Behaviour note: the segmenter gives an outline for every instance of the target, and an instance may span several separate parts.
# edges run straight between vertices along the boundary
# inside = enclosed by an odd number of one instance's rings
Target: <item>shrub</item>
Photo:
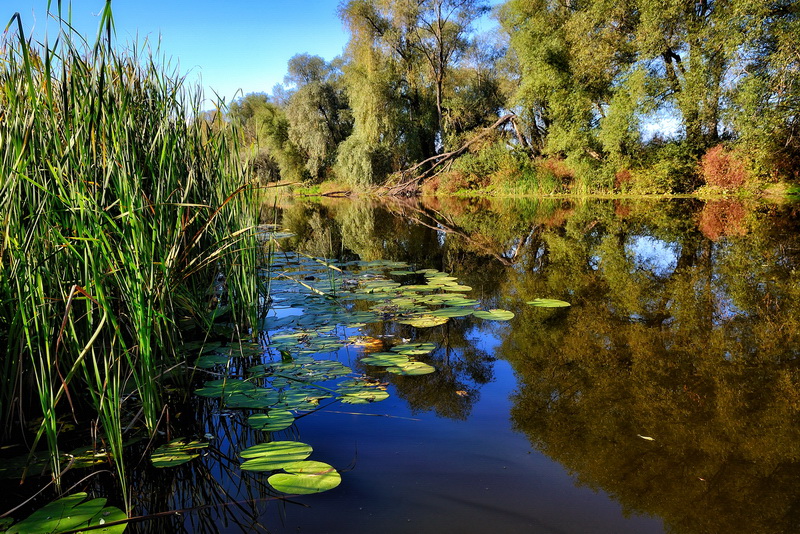
[[[703,156],[700,163],[700,173],[706,184],[727,189],[738,188],[743,186],[747,180],[748,176],[744,162],[733,152],[728,150],[722,145],[717,145],[706,152]]]
[[[661,142],[655,141],[648,147],[640,167],[633,172],[631,191],[639,193],[685,193],[693,191],[700,183],[697,170],[697,159],[698,155],[695,148],[683,141],[676,142],[672,141]]]

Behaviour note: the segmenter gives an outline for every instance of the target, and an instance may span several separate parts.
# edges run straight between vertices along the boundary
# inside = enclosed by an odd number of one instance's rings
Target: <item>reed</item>
[[[191,317],[207,325],[207,314],[222,303],[229,305],[241,337],[256,323],[259,294],[257,275],[258,246],[250,184],[237,154],[236,135],[225,122],[203,119],[200,90],[188,88],[182,75],[155,61],[156,55],[137,45],[122,53],[113,47],[113,19],[108,1],[97,42],[91,47],[65,23],[53,44],[37,43],[25,37],[19,15],[15,15],[1,44],[4,52],[0,61],[0,419],[4,436],[10,436],[29,422],[41,419],[32,447],[45,440],[56,484],[62,468],[59,459],[61,424],[65,416],[83,422],[88,410],[96,438],[112,455],[124,492],[123,428],[133,422],[124,414],[139,414],[149,434],[155,433],[164,408],[162,378],[164,371],[182,363],[177,350],[181,343],[180,318]]]

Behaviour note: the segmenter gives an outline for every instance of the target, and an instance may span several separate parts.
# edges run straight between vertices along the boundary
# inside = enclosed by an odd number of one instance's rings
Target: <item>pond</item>
[[[271,284],[270,311],[262,323],[260,343],[235,347],[206,346],[196,359],[196,396],[174,419],[176,427],[208,444],[193,461],[165,470],[142,464],[130,478],[137,512],[144,514],[185,509],[184,513],[130,525],[130,531],[157,532],[391,533],[796,532],[800,526],[800,214],[797,205],[750,204],[732,200],[499,200],[375,201],[331,199],[319,202],[288,200],[268,204],[261,210],[270,252],[261,276]],[[269,442],[303,443],[314,449],[300,458],[324,463],[336,479],[327,491],[299,496],[277,492],[272,461],[252,470],[243,463],[242,452]],[[219,391],[245,376],[278,392],[237,396]]]

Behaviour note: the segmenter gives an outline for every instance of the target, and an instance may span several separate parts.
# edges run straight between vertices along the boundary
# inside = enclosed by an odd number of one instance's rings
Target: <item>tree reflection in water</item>
[[[445,417],[464,418],[483,384],[492,378],[492,357],[507,359],[519,376],[512,412],[513,423],[539,449],[571,470],[582,484],[608,492],[630,512],[659,515],[676,532],[792,532],[800,529],[800,308],[800,237],[796,209],[777,206],[747,206],[738,201],[702,202],[697,200],[572,202],[544,201],[397,203],[385,206],[351,203],[331,206],[297,205],[285,209],[284,222],[294,221],[293,210],[304,210],[302,220],[313,221],[307,212],[324,210],[333,220],[333,230],[294,227],[296,245],[318,255],[324,240],[337,255],[399,260],[452,272],[488,307],[503,307],[517,313],[511,328],[503,330],[500,346],[494,356],[475,349],[464,320],[424,334],[447,342],[433,357],[441,372],[419,381],[398,381],[398,393],[416,410],[434,410]],[[552,310],[529,307],[524,302],[540,296],[571,301],[572,308]],[[398,329],[390,335],[411,335]]]

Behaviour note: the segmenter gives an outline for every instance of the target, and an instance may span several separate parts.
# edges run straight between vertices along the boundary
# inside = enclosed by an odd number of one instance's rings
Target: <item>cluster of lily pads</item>
[[[194,356],[194,367],[217,375],[195,390],[196,395],[218,400],[220,410],[251,410],[245,424],[258,431],[277,433],[292,427],[298,415],[319,409],[321,400],[351,404],[375,403],[389,397],[385,384],[375,378],[354,373],[353,369],[333,358],[342,348],[355,347],[361,355],[359,362],[372,369],[402,376],[417,376],[436,372],[435,366],[420,360],[437,349],[436,343],[404,342],[397,344],[357,335],[359,328],[369,323],[390,322],[418,328],[439,327],[454,318],[471,316],[490,321],[512,320],[514,313],[500,309],[481,310],[478,302],[465,294],[472,289],[448,274],[432,269],[413,269],[404,262],[380,261],[339,263],[283,252],[261,274],[270,279],[270,314],[258,325],[267,342],[188,342],[182,350]],[[298,441],[274,440],[271,433],[269,441],[239,451],[242,471],[275,471],[267,480],[275,490],[290,494],[311,494],[338,487],[342,476],[329,464],[308,459],[313,447]],[[124,513],[99,499],[83,502],[86,494],[77,494],[53,502],[16,526],[23,528],[54,517],[74,517],[80,526],[100,525],[109,520],[124,519]],[[156,449],[151,456],[152,464],[160,469],[178,466],[197,458],[210,443],[178,437]],[[72,460],[77,466],[105,460],[106,454],[87,450],[73,451]],[[526,304],[548,308],[570,306],[567,302],[550,299],[536,299]],[[58,524],[41,531],[56,532],[65,525]],[[107,532],[121,532],[125,525],[121,524]]]
[[[442,325],[452,318],[472,315],[487,320],[509,320],[514,314],[503,310],[479,310],[479,302],[465,296],[472,288],[458,283],[456,278],[433,269],[411,270],[407,263],[384,261],[337,263],[292,253],[278,255],[262,275],[270,277],[271,313],[259,326],[266,335],[266,343],[213,343],[186,348],[197,352],[195,366],[222,376],[207,381],[194,393],[200,396],[217,399],[224,410],[241,409],[253,411],[245,420],[251,428],[266,432],[280,432],[290,427],[298,414],[318,409],[322,400],[354,404],[377,402],[389,396],[385,385],[376,379],[354,373],[351,368],[330,357],[345,347],[364,345],[356,330],[366,324],[384,321],[424,328]],[[241,469],[249,471],[285,471],[271,475],[267,481],[277,490],[294,494],[324,491],[339,485],[340,475],[333,467],[322,462],[307,460],[312,446],[296,441],[271,441],[241,450]],[[415,376],[433,373],[437,369],[420,359],[437,349],[436,343],[401,343],[377,352],[359,348],[360,362],[368,367],[402,376]],[[155,451],[153,465],[167,467],[191,460],[205,444],[176,439]],[[384,349],[384,342],[372,339],[372,349]]]

